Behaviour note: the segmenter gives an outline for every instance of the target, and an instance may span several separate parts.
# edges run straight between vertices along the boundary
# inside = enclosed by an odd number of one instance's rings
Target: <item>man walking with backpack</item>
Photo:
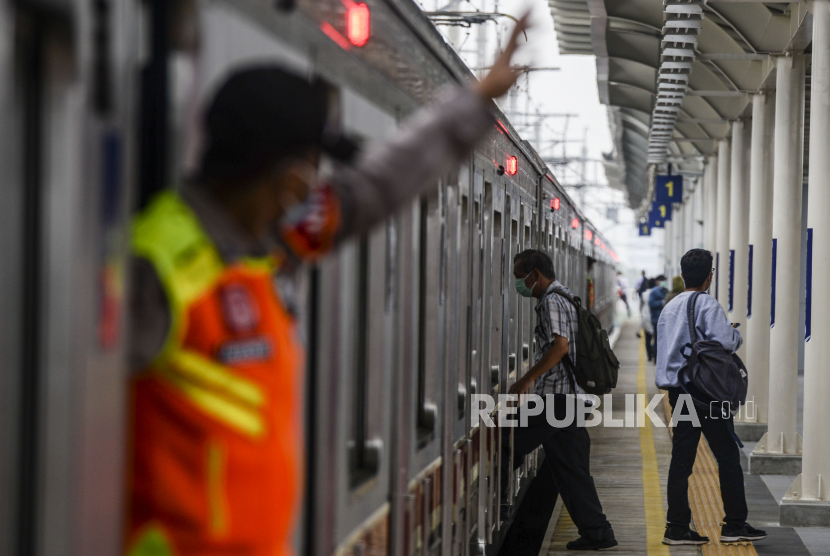
[[[515,256],[513,271],[518,293],[524,297],[536,297],[537,325],[535,331],[536,346],[535,363],[510,389],[510,394],[524,394],[535,384],[535,393],[543,397],[547,394],[554,394],[557,419],[562,419],[559,409],[574,401],[566,398],[566,394],[586,394],[562,360],[577,362],[578,313],[568,297],[573,298],[573,293],[556,280],[552,261],[548,255],[538,250],[526,250]],[[581,538],[567,543],[567,548],[573,550],[597,550],[618,545],[613,531],[603,512],[590,471],[590,437],[587,430],[574,422],[564,428],[556,428],[549,424],[544,410],[540,415],[529,416],[527,426],[514,428],[513,464],[514,469],[520,466],[525,456],[541,444],[544,448],[546,460],[564,504],[578,529]],[[510,451],[509,435],[510,429],[502,429],[502,493],[507,492]],[[550,502],[551,506],[555,503],[555,495]],[[576,403],[586,403],[579,398]]]
[[[672,456],[667,483],[667,525],[663,543],[670,545],[696,545],[709,543],[709,539],[690,529],[691,515],[688,497],[688,479],[692,472],[701,431],[705,437],[718,463],[721,493],[725,513],[720,542],[756,541],[766,537],[766,533],[745,523],[748,513],[738,447],[733,431],[731,414],[724,417],[720,412],[720,404],[715,405],[715,411],[696,407],[693,403],[687,403],[681,415],[690,416],[689,411],[697,413],[693,421],[681,420],[674,426]],[[692,249],[681,258],[681,270],[686,289],[665,306],[657,324],[659,345],[657,352],[656,383],[659,388],[667,390],[673,412],[681,394],[688,390],[698,401],[705,398],[693,384],[684,384],[678,374],[684,366],[683,377],[688,369],[686,357],[695,342],[715,342],[729,353],[734,353],[742,343],[741,335],[728,321],[720,303],[706,293],[712,281],[712,254],[704,249]],[[690,299],[694,302],[693,310],[694,339],[691,334],[688,313]],[[723,373],[729,369],[724,365]]]

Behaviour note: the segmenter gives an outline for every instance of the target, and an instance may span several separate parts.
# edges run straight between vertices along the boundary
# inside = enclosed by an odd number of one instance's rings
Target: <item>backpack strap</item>
[[[697,342],[697,337],[695,325],[695,308],[697,299],[703,292],[694,292],[687,303],[687,318],[691,343],[693,344]]]
[[[692,347],[697,341],[697,336],[695,326],[695,308],[697,297],[703,293],[701,292],[694,292],[687,302],[687,322],[689,330],[690,342],[681,347],[680,352],[683,357],[688,360],[691,354]],[[689,354],[686,354],[684,350],[689,349]]]
[[[566,299],[574,306],[577,311],[581,308],[581,299],[578,297],[574,297],[568,294],[563,290],[554,289],[547,295],[552,295],[554,294],[562,296]]]

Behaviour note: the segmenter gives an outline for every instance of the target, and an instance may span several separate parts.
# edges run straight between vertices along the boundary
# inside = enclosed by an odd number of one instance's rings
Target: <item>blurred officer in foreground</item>
[[[287,301],[273,287],[273,277],[289,263],[323,255],[345,237],[367,230],[416,196],[431,190],[439,176],[461,163],[494,122],[489,112],[490,100],[505,94],[518,77],[509,64],[527,20],[518,22],[507,47],[482,82],[457,89],[420,114],[397,137],[358,156],[353,166],[341,168],[330,183],[318,183],[317,169],[322,152],[338,155],[338,144],[326,129],[329,87],[271,66],[252,67],[233,74],[220,88],[207,109],[205,125],[207,141],[197,182],[176,192],[165,191],[152,200],[135,222],[132,244],[134,249],[131,363],[132,367],[128,526],[125,552],[130,556],[234,555],[239,556],[280,556],[292,554],[292,529],[299,504],[303,465],[300,409],[303,356]]]

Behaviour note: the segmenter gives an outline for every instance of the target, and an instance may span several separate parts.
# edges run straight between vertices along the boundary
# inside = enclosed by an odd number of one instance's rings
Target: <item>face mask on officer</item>
[[[526,285],[526,281],[530,274],[529,274],[523,278],[517,278],[515,282],[518,293],[523,297],[532,297],[532,293],[533,289],[538,281],[538,277],[533,283],[533,285],[529,287]],[[534,269],[531,274],[536,270]]]

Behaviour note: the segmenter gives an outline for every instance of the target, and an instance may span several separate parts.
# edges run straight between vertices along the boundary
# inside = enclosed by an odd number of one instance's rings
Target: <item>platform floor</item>
[[[720,520],[723,514],[719,493],[716,464],[705,442],[701,442],[690,491],[695,529],[713,539],[702,547],[669,547],[661,543],[665,526],[666,483],[671,451],[671,437],[669,428],[649,426],[613,428],[601,426],[590,429],[592,440],[592,471],[605,512],[615,531],[619,546],[603,552],[625,554],[676,556],[697,554],[708,555],[778,555],[797,556],[813,554],[830,554],[830,531],[823,529],[797,529],[778,527],[778,492],[772,493],[765,477],[744,475],[750,513],[749,522],[770,532],[768,538],[753,545],[723,545],[718,542]],[[620,377],[613,395],[613,417],[623,419],[626,394],[646,394],[648,399],[659,392],[654,384],[654,365],[646,362],[643,343],[635,337],[638,319],[624,321],[614,349],[621,362]],[[572,555],[576,553],[566,549],[565,544],[579,536],[565,509],[554,512],[540,555]],[[667,422],[662,404],[655,412]]]

